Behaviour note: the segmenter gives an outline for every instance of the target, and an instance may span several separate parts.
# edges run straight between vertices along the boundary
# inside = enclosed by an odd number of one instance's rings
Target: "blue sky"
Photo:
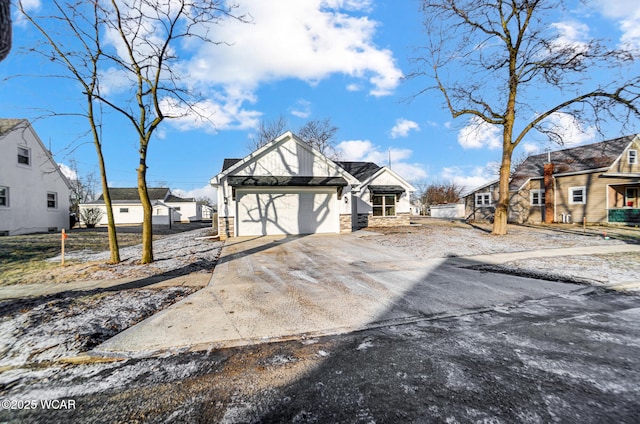
[[[415,48],[425,43],[418,0],[271,0],[240,0],[243,9],[253,16],[253,24],[228,23],[215,29],[217,36],[231,44],[190,50],[179,66],[194,87],[203,88],[209,98],[199,106],[211,114],[213,124],[191,119],[164,122],[149,148],[149,185],[163,184],[186,195],[212,195],[207,181],[219,171],[224,157],[242,157],[249,153],[248,144],[261,120],[270,121],[284,115],[293,131],[308,120],[329,118],[339,129],[335,138],[343,160],[370,160],[386,166],[391,155],[391,167],[410,181],[453,181],[470,189],[497,177],[497,165],[501,155],[499,133],[488,127],[473,127],[466,118],[453,121],[438,93],[430,92],[409,101],[404,101],[433,82],[426,79],[404,79],[413,69],[409,59],[416,55]],[[23,50],[38,38],[32,27],[18,17],[14,7],[14,50],[0,65],[1,96],[0,117],[34,119],[34,127],[59,164],[78,163],[80,175],[97,170],[94,148],[86,134],[86,122],[79,117],[65,116],[41,119],[47,110],[65,114],[81,111],[84,105],[77,86],[69,80],[47,77],[58,72],[51,63]],[[591,0],[586,4],[576,1],[573,7],[553,17],[549,23],[562,43],[577,43],[592,37],[607,39],[612,44],[640,48],[640,3],[636,0]],[[104,138],[108,179],[113,187],[136,186],[137,140],[127,124],[111,113],[105,120]],[[589,123],[576,123],[559,113],[553,120],[575,144],[594,142],[601,139]],[[541,152],[550,146],[533,134],[519,147],[516,154]],[[30,0],[22,2],[33,12],[46,7],[46,1]],[[614,123],[604,129],[608,139],[621,135],[622,129]],[[116,74],[105,87],[126,92]]]

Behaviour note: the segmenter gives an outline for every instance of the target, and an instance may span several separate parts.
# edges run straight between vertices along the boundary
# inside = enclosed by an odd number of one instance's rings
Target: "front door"
[[[638,191],[639,191],[637,187],[628,187],[626,188],[625,197],[625,206],[634,208],[638,208]]]

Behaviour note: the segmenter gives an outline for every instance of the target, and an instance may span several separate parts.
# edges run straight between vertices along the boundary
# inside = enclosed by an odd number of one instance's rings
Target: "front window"
[[[0,207],[8,207],[9,205],[9,188],[4,186],[0,186]]]
[[[53,192],[48,192],[47,195],[47,207],[50,208],[54,209],[57,208],[57,193]]]
[[[572,204],[585,204],[586,202],[586,188],[584,187],[573,187],[569,188],[569,203]]]
[[[532,190],[530,196],[530,200],[531,206],[544,206],[545,202],[545,194],[544,190]]]
[[[628,160],[629,164],[637,164],[638,162],[638,157],[637,150],[629,150],[628,153]]]
[[[475,196],[475,203],[477,207],[486,207],[491,205],[491,194],[489,193],[476,193]]]
[[[30,149],[28,148],[22,147],[18,147],[18,152],[17,156],[18,164],[25,165],[30,165]]]
[[[129,208],[120,208],[119,211],[121,213],[127,213],[129,212]]]
[[[393,195],[381,194],[376,194],[372,196],[373,216],[395,216],[396,214],[395,210],[396,202],[396,196],[392,194]]]

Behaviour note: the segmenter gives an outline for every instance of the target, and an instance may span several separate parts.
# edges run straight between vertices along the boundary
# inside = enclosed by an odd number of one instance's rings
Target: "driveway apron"
[[[468,265],[479,265],[483,262],[453,258],[421,260],[396,248],[379,244],[374,239],[375,233],[362,231],[351,234],[334,235],[250,237],[227,240],[208,286],[157,314],[119,334],[96,348],[94,353],[138,355],[161,350],[227,347],[296,338],[310,338],[444,315],[454,315],[524,300],[566,293],[579,289],[577,285],[482,272],[468,269]]]

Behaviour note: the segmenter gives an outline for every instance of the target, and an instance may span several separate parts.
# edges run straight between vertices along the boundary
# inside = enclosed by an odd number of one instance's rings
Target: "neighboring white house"
[[[410,194],[416,189],[388,167],[382,167],[370,162],[343,162],[333,161],[301,140],[289,131],[242,159],[224,159],[223,170],[210,181],[218,193],[218,227],[221,238],[258,235],[289,234],[338,233],[366,227],[404,225],[409,224],[411,207]]]
[[[202,207],[192,198],[182,198],[172,195],[169,188],[148,188],[148,192],[153,208],[153,224],[169,225],[169,213],[172,217],[172,222],[193,222],[202,220]],[[109,188],[115,224],[141,224],[143,220],[143,210],[137,188]],[[91,208],[99,208],[104,212],[98,225],[104,225],[108,223],[103,194],[97,200],[85,203],[80,205],[80,210]]]
[[[14,235],[38,232],[51,232],[69,229],[70,221],[69,207],[70,185],[49,151],[44,145],[29,122],[24,119],[0,119],[0,235]]]

